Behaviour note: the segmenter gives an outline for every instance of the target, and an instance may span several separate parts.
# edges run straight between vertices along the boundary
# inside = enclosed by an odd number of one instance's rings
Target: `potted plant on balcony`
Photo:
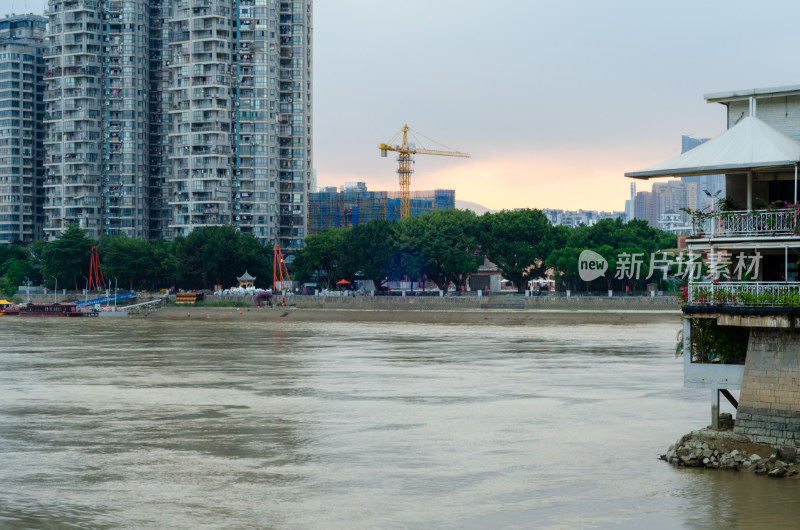
[[[704,227],[706,219],[711,219],[714,215],[714,211],[706,208],[695,210],[688,208],[680,208],[680,210],[686,213],[691,217],[692,223],[693,234],[698,237],[704,237]]]
[[[732,212],[738,209],[730,197],[719,197],[720,191],[713,194],[706,190],[703,191],[711,200],[711,204],[700,209],[694,210],[687,208],[680,208],[692,218],[692,222],[694,234],[698,237],[704,237],[705,231],[706,220],[715,220],[719,222],[718,228],[725,230],[725,220],[727,212]]]

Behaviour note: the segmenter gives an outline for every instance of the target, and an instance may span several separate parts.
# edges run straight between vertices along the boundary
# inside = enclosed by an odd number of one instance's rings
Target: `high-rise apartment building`
[[[687,183],[693,183],[697,185],[697,208],[713,209],[715,200],[720,200],[725,198],[725,176],[721,174],[716,175],[705,175],[685,177],[680,178],[681,181]],[[699,139],[684,135],[682,137],[682,154],[708,141],[708,138]]]
[[[286,1],[268,0],[50,0],[47,62],[47,171],[46,232],[55,237],[67,223],[78,223],[93,235],[121,233],[142,238],[172,238],[200,227],[227,224],[288,249],[300,248],[306,232],[307,196],[313,181],[312,154],[312,0]]]
[[[44,90],[43,77],[45,72],[43,57],[46,18],[35,15],[8,16],[0,20],[0,244],[29,243],[42,237],[44,218],[42,209],[44,176],[43,163],[44,155],[42,130],[40,126],[44,113],[42,98]]]
[[[169,204],[173,197],[171,189],[170,135],[171,127],[169,114],[171,106],[167,88],[170,78],[170,63],[168,58],[169,36],[168,24],[174,3],[170,0],[150,0],[149,5],[149,76],[149,172],[149,235],[151,239],[167,239],[171,237],[171,208]]]
[[[697,210],[697,184],[682,182],[678,180],[669,180],[671,181],[654,183],[651,192],[641,191],[636,193],[634,209],[636,218],[647,220],[650,225],[655,228],[662,228],[661,223],[663,214],[672,214],[668,220],[671,226],[676,222],[688,225],[690,221],[689,216],[683,209]]]
[[[103,73],[105,69],[103,53],[108,44],[103,42],[103,11],[98,0],[51,0],[47,12],[49,19],[46,59],[45,125],[46,173],[44,209],[46,218],[45,234],[50,237],[58,236],[68,223],[76,223],[97,238],[103,230],[104,191],[107,187],[104,181],[104,100]]]

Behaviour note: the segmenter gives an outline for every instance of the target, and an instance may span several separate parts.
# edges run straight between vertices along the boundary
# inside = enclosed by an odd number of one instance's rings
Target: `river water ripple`
[[[682,388],[682,363],[673,356],[678,320],[667,316],[666,322],[649,325],[585,325],[535,326],[211,321],[207,320],[2,319],[0,354],[0,527],[7,528],[423,528],[795,528],[800,514],[800,482],[735,473],[675,469],[657,459],[680,435],[708,424],[709,393]]]

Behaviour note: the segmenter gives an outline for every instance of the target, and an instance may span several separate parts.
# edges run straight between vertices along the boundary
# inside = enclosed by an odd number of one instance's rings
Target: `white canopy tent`
[[[738,123],[718,136],[678,156],[640,171],[625,173],[626,178],[647,179],[659,177],[675,177],[727,173],[746,173],[748,180],[748,209],[752,208],[752,176],[753,172],[774,171],[781,169],[794,170],[795,203],[797,200],[797,166],[800,161],[800,142],[755,117],[751,116],[743,119]]]

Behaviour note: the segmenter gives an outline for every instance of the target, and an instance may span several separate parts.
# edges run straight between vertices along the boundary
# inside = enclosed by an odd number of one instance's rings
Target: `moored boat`
[[[88,314],[80,311],[75,303],[56,303],[52,304],[38,303],[27,303],[29,304],[19,306],[19,316],[26,316],[53,317],[77,317],[88,316]]]
[[[11,302],[4,300],[0,300],[0,316],[15,316],[19,314],[19,310],[17,306]]]

